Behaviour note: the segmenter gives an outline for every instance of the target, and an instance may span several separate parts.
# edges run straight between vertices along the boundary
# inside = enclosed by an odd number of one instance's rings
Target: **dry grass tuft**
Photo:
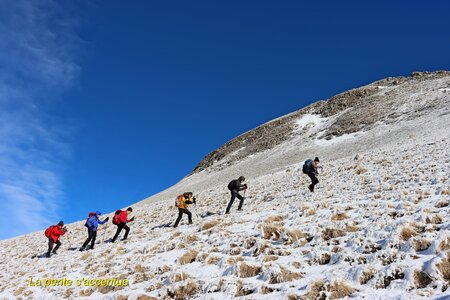
[[[332,216],[331,219],[333,221],[341,221],[346,219],[349,218],[347,214],[345,212],[343,213],[338,213]]]
[[[440,215],[436,214],[437,215],[434,215],[430,218],[431,217],[427,216],[426,220],[425,220],[427,224],[442,224],[442,217],[441,219]]]
[[[444,279],[444,280],[449,281],[450,281],[450,252],[447,252],[446,258],[442,259],[441,262],[437,263],[436,266],[437,269],[440,273]]]
[[[278,256],[268,255],[263,257],[263,262],[267,262],[274,261],[278,260],[279,258]]]
[[[249,249],[253,247],[256,243],[256,238],[254,237],[250,237],[246,239],[245,239],[244,243],[244,247],[245,249]]]
[[[329,288],[329,292],[331,292],[330,299],[339,299],[350,296],[355,290],[355,289],[345,282],[340,281],[336,281],[331,284]]]
[[[271,223],[266,223],[261,226],[262,235],[264,239],[270,239],[279,240],[281,236],[282,228],[281,226]]]
[[[216,255],[211,255],[206,259],[206,263],[209,264],[215,265],[220,261],[221,257]]]
[[[178,262],[182,265],[191,263],[195,260],[198,253],[198,252],[193,250],[189,250],[178,258]]]
[[[83,254],[80,259],[82,260],[86,260],[90,258],[92,256],[91,252],[87,252]]]
[[[238,268],[238,276],[242,278],[254,277],[261,273],[262,269],[262,266],[260,265],[249,264],[245,262],[240,262]]]
[[[271,286],[264,284],[263,284],[260,289],[260,293],[263,294],[268,294],[273,292],[277,292],[281,290],[280,289],[279,287]]]
[[[327,228],[322,231],[322,238],[325,240],[329,240],[333,238],[341,237],[345,235],[345,232],[339,229]]]
[[[400,240],[405,241],[409,240],[412,237],[417,235],[418,234],[416,230],[413,227],[409,226],[405,226],[407,227],[403,227],[400,232]]]
[[[290,229],[292,230],[287,230],[285,234],[287,240],[285,244],[288,245],[288,244],[292,244],[303,238],[305,238],[309,236],[309,235],[305,233],[300,230],[296,229]]]
[[[182,300],[191,298],[201,291],[200,285],[196,282],[191,279],[189,279],[183,284],[177,285],[172,287],[172,288],[167,290],[167,296],[170,298],[178,300]]]
[[[301,273],[299,272],[289,270],[281,266],[279,270],[271,270],[268,277],[269,277],[269,284],[274,284],[291,281],[299,279],[303,277]]]
[[[442,251],[445,251],[450,250],[450,236],[447,236],[446,238],[441,241],[439,245],[439,249]]]
[[[157,300],[157,298],[152,297],[145,295],[140,295],[135,299],[138,300]]]
[[[145,266],[144,268],[141,264],[137,264],[134,268],[135,272],[140,273],[145,273],[146,271]]]
[[[346,232],[357,232],[361,229],[359,227],[352,225],[347,225],[344,230]]]
[[[206,222],[202,224],[201,230],[207,230],[212,228],[221,222],[217,220],[212,220],[207,222]]]
[[[275,216],[271,216],[267,218],[264,222],[267,223],[279,222],[283,221],[286,217],[286,216],[281,215],[277,215]]]
[[[331,259],[331,255],[327,253],[323,253],[317,260],[317,261],[320,265],[324,265],[329,263]]]
[[[413,243],[413,246],[416,251],[422,251],[426,250],[430,247],[431,243],[429,240],[423,239],[414,239],[412,245]]]
[[[439,201],[435,206],[437,208],[441,208],[449,206],[449,201],[443,199]]]
[[[424,288],[427,286],[433,281],[431,277],[426,273],[418,270],[415,270],[414,273],[414,284],[419,288]]]
[[[367,168],[358,167],[355,171],[355,174],[358,175],[363,174],[369,171],[368,170]]]
[[[200,240],[197,235],[191,235],[187,236],[186,240],[187,242],[192,244],[193,243]]]
[[[238,283],[236,291],[235,297],[240,297],[249,295],[253,293],[254,291],[253,287],[250,285],[243,285],[245,284],[241,281],[238,281]]]
[[[309,209],[307,212],[307,216],[311,216],[316,214],[317,210],[316,212],[316,209]]]
[[[170,277],[170,281],[173,283],[183,281],[188,279],[191,277],[188,274],[181,271],[176,272],[172,273]]]
[[[315,299],[325,300],[327,297],[326,292],[325,281],[321,280],[317,280],[319,281],[316,281],[311,284],[310,285],[308,293],[305,296],[306,299],[311,300],[317,300]]]
[[[373,268],[369,268],[369,269],[363,271],[360,277],[359,281],[361,285],[363,285],[367,283],[369,281],[375,276],[376,272],[377,271]]]

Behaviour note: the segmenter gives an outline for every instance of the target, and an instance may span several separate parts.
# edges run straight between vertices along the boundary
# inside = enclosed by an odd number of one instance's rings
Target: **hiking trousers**
[[[52,238],[47,238],[49,239],[48,246],[48,253],[49,255],[52,251],[52,248],[55,255],[57,251],[61,244],[61,243],[58,239],[55,243]],[[53,249],[54,243],[55,245],[56,243],[56,247],[54,249]]]
[[[240,193],[236,190],[232,190],[231,193],[231,198],[226,210],[227,215],[230,211],[232,205],[236,197],[237,198],[240,200],[238,208],[238,210],[242,210],[242,208],[244,201],[245,198],[239,194]]]
[[[83,250],[91,241],[90,249],[93,249],[94,247],[97,235],[97,231],[93,229],[89,228],[88,231],[88,238],[87,238],[82,246]]]
[[[117,229],[116,233],[113,238],[112,241],[113,243],[117,239],[123,228],[124,230],[125,228],[125,234],[123,240],[127,239],[130,229],[127,225],[126,222],[124,222],[117,225]]]
[[[309,187],[312,193],[314,191],[314,187],[318,182],[319,184],[319,180],[317,178],[315,173],[313,172],[308,172],[307,174],[310,178],[312,182],[310,186]]]
[[[182,218],[183,214],[187,214],[188,216],[188,220],[189,224],[192,224],[192,214],[189,210],[182,208],[178,208],[179,213],[175,223],[174,226],[175,227],[177,227]]]

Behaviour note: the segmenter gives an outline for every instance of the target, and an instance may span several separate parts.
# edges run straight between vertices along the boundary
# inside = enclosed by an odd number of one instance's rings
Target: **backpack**
[[[182,195],[180,195],[176,197],[175,202],[175,207],[179,207],[178,208],[182,206],[183,204],[183,198],[184,196]]]
[[[116,225],[120,224],[120,219],[119,221],[120,213],[122,212],[121,210],[117,210],[115,213],[114,218],[113,216],[112,222],[115,226]]]
[[[228,188],[230,191],[234,189],[235,189],[235,180],[232,180],[230,183],[229,181]]]
[[[304,164],[302,169],[305,174],[309,173],[311,171],[312,167],[312,161],[313,163],[312,159],[307,159],[309,160],[306,160]]]
[[[50,236],[55,226],[56,225],[52,225],[46,229],[45,232],[45,236],[48,238],[50,238]]]
[[[88,224],[87,224],[89,219],[96,214],[94,213],[96,212],[90,212],[87,219],[86,220],[85,224],[83,225],[88,228],[89,228]]]

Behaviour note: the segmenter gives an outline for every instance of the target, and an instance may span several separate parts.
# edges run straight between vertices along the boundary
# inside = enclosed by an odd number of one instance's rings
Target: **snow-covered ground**
[[[47,247],[43,231],[0,242],[2,260],[0,276],[0,299],[229,299],[237,297],[244,299],[333,299],[349,297],[356,299],[450,299],[450,178],[450,114],[445,110],[433,110],[412,119],[400,118],[398,122],[378,125],[368,130],[327,140],[309,138],[326,130],[333,118],[324,118],[319,115],[308,115],[297,121],[296,136],[273,149],[260,153],[220,171],[203,171],[187,177],[171,188],[134,205],[136,220],[131,226],[129,241],[112,243],[103,242],[113,236],[116,227],[111,224],[100,226],[96,249],[79,253],[79,248],[86,237],[84,221],[66,225],[71,232],[61,238],[63,244],[58,255],[48,259],[42,257]],[[230,215],[223,215],[229,199],[226,183],[242,174],[246,176],[249,187],[243,211],[237,212],[237,199]],[[195,224],[187,225],[186,215],[177,229],[168,226],[176,220],[177,210],[173,205],[175,195],[190,190],[197,196],[198,206],[190,206]],[[309,178],[300,172],[303,161],[316,155],[320,157],[324,168],[319,177],[320,182],[315,193],[308,191]],[[127,286],[85,286],[83,279],[129,280]],[[71,286],[52,286],[44,279],[65,279],[74,281]],[[48,286],[30,286],[39,279]],[[427,100],[421,96],[419,101],[436,101],[434,96]],[[417,109],[412,104],[405,112]]]

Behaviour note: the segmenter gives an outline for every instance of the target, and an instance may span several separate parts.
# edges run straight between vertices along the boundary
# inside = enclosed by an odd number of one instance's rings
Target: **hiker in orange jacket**
[[[50,257],[51,253],[56,254],[57,254],[57,250],[58,250],[62,243],[59,241],[59,237],[63,235],[67,232],[66,228],[62,226],[64,226],[64,222],[60,221],[57,225],[53,225],[48,228],[45,233],[48,238],[48,246],[47,257]],[[54,244],[57,246],[53,249]]]
[[[192,192],[185,192],[184,194],[180,195],[176,198],[176,202],[175,205],[178,209],[179,213],[175,223],[174,226],[175,229],[178,226],[180,221],[181,221],[183,214],[187,214],[188,216],[188,220],[189,224],[192,224],[192,214],[188,209],[188,204],[192,204],[192,203],[196,204],[196,198],[194,197]]]
[[[123,239],[121,240],[126,240],[128,236],[130,229],[127,225],[127,223],[134,221],[134,216],[130,219],[128,219],[128,215],[132,213],[133,211],[132,207],[128,207],[126,211],[122,211],[120,210],[116,211],[115,215],[113,218],[113,224],[117,226],[117,230],[116,233],[111,241],[112,242],[114,243],[117,238],[122,230],[123,229],[125,229],[125,234]]]

